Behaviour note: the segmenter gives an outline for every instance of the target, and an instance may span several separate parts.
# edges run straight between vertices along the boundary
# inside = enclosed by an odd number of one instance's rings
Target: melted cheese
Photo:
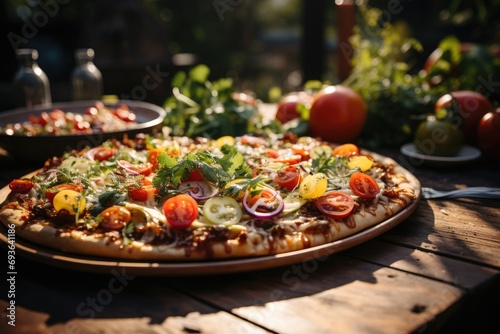
[[[92,164],[94,163],[89,160],[84,158],[76,157],[69,157],[62,162],[60,167],[73,170],[74,172],[75,170],[79,173],[83,175],[87,175],[91,169]]]

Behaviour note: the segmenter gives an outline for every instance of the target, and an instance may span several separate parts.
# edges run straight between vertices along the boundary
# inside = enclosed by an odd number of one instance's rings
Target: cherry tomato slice
[[[38,120],[38,124],[40,124],[44,126],[52,122],[52,120],[48,112],[42,112],[39,117]]]
[[[55,121],[65,119],[65,113],[63,110],[59,109],[53,109],[49,114],[50,119],[53,121]]]
[[[370,176],[361,172],[356,172],[351,175],[349,183],[351,189],[354,194],[362,198],[367,199],[374,199],[380,191],[380,188],[376,181]]]
[[[99,112],[97,108],[95,107],[90,107],[86,108],[85,112],[87,115],[96,116]]]
[[[90,129],[91,129],[91,124],[89,122],[85,121],[80,121],[82,122],[78,122],[74,123],[74,130],[77,131],[86,131]]]
[[[34,181],[27,179],[15,179],[9,183],[9,187],[12,192],[17,193],[26,193],[30,191],[34,185]]]
[[[128,189],[129,196],[134,200],[137,201],[145,202],[146,201],[150,201],[154,200],[155,196],[159,191],[159,189],[154,187],[152,182],[149,178],[144,178],[142,182],[141,187],[132,187]]]
[[[190,195],[180,194],[175,196],[168,199],[163,205],[163,212],[167,220],[171,227],[176,228],[188,228],[198,216],[198,207],[197,203]]]
[[[108,160],[115,155],[115,149],[110,147],[96,147],[91,149],[85,153],[85,157],[89,158],[91,160],[104,161]]]
[[[132,112],[129,109],[127,105],[123,104],[119,106],[113,111],[113,113],[114,115],[120,119],[126,122],[134,122],[136,119],[136,115]]]
[[[343,218],[349,215],[352,211],[355,203],[351,196],[347,194],[340,191],[331,191],[316,199],[315,203],[317,207],[321,212],[327,216],[335,218]]]
[[[280,156],[271,160],[274,162],[281,163],[290,165],[297,164],[302,161],[302,156],[298,154],[292,154],[290,155]]]
[[[159,166],[158,157],[164,152],[166,152],[162,149],[158,148],[153,148],[149,150],[147,155],[148,161],[148,162],[152,164],[153,168],[153,170],[157,170]]]
[[[102,211],[100,215],[100,226],[104,228],[104,229],[116,231],[122,230],[131,219],[132,215],[129,210],[121,206],[112,206]]]
[[[45,193],[46,198],[53,204],[53,200],[57,193],[58,193],[63,190],[72,190],[77,192],[80,193],[83,191],[83,186],[80,184],[65,183],[67,184],[60,184],[47,189]]]
[[[269,149],[265,149],[264,153],[269,157],[275,159],[280,157],[278,156],[280,156],[278,151],[277,150],[268,148]]]
[[[300,170],[297,166],[287,166],[287,167],[280,169],[276,175],[274,180],[279,186],[291,191],[299,185],[302,180],[302,176]]]
[[[191,170],[189,174],[185,181],[203,181],[204,179],[202,175],[202,174],[201,170]]]
[[[309,160],[310,156],[309,152],[307,149],[300,145],[295,145],[293,146],[292,147],[292,152],[297,155],[299,155],[301,156],[303,161],[308,160]]]
[[[142,175],[147,176],[152,173],[153,169],[153,165],[149,162],[142,163],[138,164],[133,164],[125,160],[119,160],[117,165],[130,174],[134,175],[138,175],[138,174]]]
[[[348,157],[355,156],[359,155],[359,149],[356,145],[351,143],[347,143],[347,144],[340,145],[335,148],[334,149],[332,153],[333,156],[339,156]]]

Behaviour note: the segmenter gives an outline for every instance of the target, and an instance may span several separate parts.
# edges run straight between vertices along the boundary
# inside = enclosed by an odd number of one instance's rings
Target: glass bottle
[[[52,101],[49,81],[47,76],[38,64],[38,51],[35,49],[18,49],[16,52],[16,56],[20,66],[14,78],[14,88],[18,107],[25,107],[32,108],[35,106],[42,106],[46,107],[51,105]]]
[[[102,75],[100,71],[93,62],[95,54],[93,48],[85,48],[81,49],[76,49],[75,54],[76,66],[72,73],[72,80],[73,100],[97,100],[101,99],[102,93]]]

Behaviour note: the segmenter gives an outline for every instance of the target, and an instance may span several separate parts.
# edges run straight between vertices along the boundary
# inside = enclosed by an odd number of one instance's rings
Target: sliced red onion
[[[45,173],[53,173],[58,172],[58,169],[56,168],[51,168],[47,170],[46,169]]]
[[[219,193],[219,189],[213,186],[207,181],[188,181],[182,182],[179,186],[179,190],[182,192],[189,192],[189,195],[193,197],[196,200],[206,200],[218,194]]]
[[[273,199],[260,198],[250,207],[247,200],[249,195],[249,191],[246,192],[242,200],[243,207],[247,213],[257,218],[266,219],[272,218],[278,215],[283,211],[284,207],[284,202],[280,194],[275,190],[270,188],[266,188],[265,191],[270,191],[273,195]],[[259,208],[263,208],[270,211],[258,211]],[[268,205],[270,200],[272,200],[272,205]]]
[[[86,152],[85,153],[83,156],[85,158],[93,162],[94,161],[95,161],[94,157],[96,152],[100,149],[99,147],[95,147],[93,148],[92,148]]]
[[[131,175],[138,175],[141,174],[137,171],[132,169],[128,166],[130,164],[125,160],[118,160],[117,162],[118,166],[124,170]]]

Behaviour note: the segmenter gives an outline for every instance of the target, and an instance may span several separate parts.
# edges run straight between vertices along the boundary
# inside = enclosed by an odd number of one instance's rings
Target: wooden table
[[[500,301],[500,200],[453,199],[449,200],[422,200],[411,217],[384,234],[358,246],[317,261],[309,261],[271,269],[222,275],[183,277],[145,277],[131,275],[122,270],[110,269],[108,274],[95,274],[45,265],[19,256],[15,258],[16,272],[14,286],[2,275],[0,305],[2,312],[0,333],[327,333],[445,333],[466,332],[472,333],[500,332],[498,313]],[[405,165],[420,179],[422,185],[445,189],[468,186],[500,186],[500,163],[483,159],[466,165],[441,168],[405,164],[397,150],[381,150],[380,153],[391,156]],[[33,170],[32,166],[6,159],[1,163],[2,187],[12,178]],[[9,303],[15,301],[15,327],[8,325]],[[8,272],[6,251],[3,246],[0,251],[4,273]],[[8,290],[15,288],[15,297],[8,297]]]

